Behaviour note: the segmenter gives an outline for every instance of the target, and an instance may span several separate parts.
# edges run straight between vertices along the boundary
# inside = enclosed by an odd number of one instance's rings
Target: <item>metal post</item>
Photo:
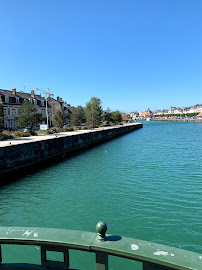
[[[48,115],[47,102],[47,98],[51,96],[55,96],[52,94],[50,94],[49,89],[48,87],[48,92],[41,90],[37,88],[35,89],[39,91],[40,91],[44,93],[45,93],[46,97],[46,110],[47,124],[47,129],[49,126],[48,119]]]
[[[1,244],[0,246],[0,264],[1,266],[2,259],[1,248]]]
[[[49,128],[48,125],[48,116],[47,103],[47,95],[46,98],[46,111],[47,123],[47,130]]]
[[[96,253],[96,270],[108,270],[108,255],[106,255],[102,253]]]

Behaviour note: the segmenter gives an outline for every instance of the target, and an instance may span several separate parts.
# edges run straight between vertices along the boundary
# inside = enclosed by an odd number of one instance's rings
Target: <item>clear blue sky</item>
[[[109,107],[113,110],[117,109],[127,112],[146,109],[167,109],[171,106],[190,106],[202,102],[202,0],[196,0],[61,0],[0,0],[1,17],[0,22],[0,88],[11,90],[14,86],[18,90],[24,90],[24,84],[26,92],[36,88],[44,90],[50,89],[55,96],[59,96],[72,105],[85,105],[92,96],[99,97],[102,101],[104,110]]]

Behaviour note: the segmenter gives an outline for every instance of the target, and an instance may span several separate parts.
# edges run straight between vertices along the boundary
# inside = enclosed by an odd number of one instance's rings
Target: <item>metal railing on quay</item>
[[[70,262],[69,249],[78,250],[90,252],[95,254],[95,261],[91,264],[95,263],[95,270],[108,270],[108,255],[116,256],[138,261],[143,263],[143,270],[202,270],[202,254],[167,246],[141,240],[113,235],[106,235],[107,227],[106,223],[101,221],[97,223],[96,227],[97,233],[59,229],[36,228],[24,227],[0,227],[0,269],[5,269],[15,270],[20,269],[24,270],[35,269],[53,269],[57,270],[62,269],[69,269]],[[1,247],[4,245],[11,245],[26,245],[39,246],[41,259],[40,257],[41,264],[39,265],[24,263],[14,263],[4,262],[4,253],[2,256]],[[64,261],[63,262],[48,260],[47,255],[47,251],[58,252],[62,253]]]

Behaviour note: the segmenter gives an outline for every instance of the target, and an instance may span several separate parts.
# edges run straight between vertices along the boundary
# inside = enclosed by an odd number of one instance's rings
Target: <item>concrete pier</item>
[[[128,124],[110,127],[99,128],[88,130],[83,130],[68,132],[59,133],[48,135],[42,135],[15,139],[3,141],[0,141],[0,175],[5,173],[10,172],[36,164],[71,152],[100,143],[143,127],[142,123],[134,123],[132,124]]]

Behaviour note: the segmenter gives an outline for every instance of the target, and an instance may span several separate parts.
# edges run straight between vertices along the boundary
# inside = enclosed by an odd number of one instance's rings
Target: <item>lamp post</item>
[[[47,126],[47,130],[49,128],[48,119],[48,114],[47,101],[47,93],[46,96],[46,112]]]
[[[48,92],[41,90],[37,88],[35,89],[39,91],[40,91],[44,93],[45,93],[46,97],[46,111],[47,125],[47,130],[49,125],[48,124],[48,109],[47,106],[48,108],[47,103],[47,98],[51,96],[55,96],[52,94],[51,95],[48,87]]]

